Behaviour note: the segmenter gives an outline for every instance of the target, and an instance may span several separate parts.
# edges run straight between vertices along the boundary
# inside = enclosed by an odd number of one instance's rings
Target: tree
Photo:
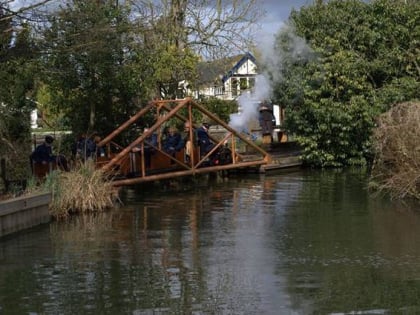
[[[33,38],[33,29],[27,21],[34,17],[34,10],[38,9],[51,0],[43,0],[13,10],[7,5],[12,1],[0,1],[0,85],[3,87],[0,90],[0,103],[2,106],[0,120],[0,130],[3,140],[9,143],[29,138],[30,127],[29,114],[34,107],[34,103],[31,100],[35,94],[36,86],[37,61],[39,51]]]
[[[135,35],[131,31],[129,20],[129,11],[124,7],[116,6],[114,1],[107,1],[99,2],[75,0],[69,3],[55,15],[50,17],[51,26],[45,30],[43,44],[45,48],[44,67],[44,81],[48,84],[52,98],[53,106],[57,112],[63,112],[72,130],[78,133],[83,132],[89,132],[95,130],[106,133],[114,129],[137,109],[142,100],[149,99],[148,83],[147,59],[141,54],[141,50],[135,49],[133,45]]]
[[[14,20],[6,3],[0,1],[0,117],[0,146],[1,158],[6,160],[9,176],[13,178],[25,178],[27,174],[23,175],[27,169],[28,161],[30,133],[30,112],[34,105],[30,101],[35,89],[35,80],[37,49],[31,35],[31,30],[28,24],[21,23],[20,25]]]
[[[215,98],[210,98],[208,99],[204,99],[201,101],[201,105],[211,112],[218,116],[220,119],[227,123],[229,123],[231,113],[232,114],[237,113],[238,109],[238,105],[236,101],[222,100]]]
[[[17,140],[27,138],[29,134],[29,113],[33,106],[29,100],[34,88],[34,74],[36,70],[35,60],[36,56],[36,49],[31,38],[29,25],[23,23],[20,28],[16,28],[10,19],[5,18],[6,7],[0,6],[0,83],[3,89],[0,89],[1,123],[1,128],[2,138],[11,143]]]
[[[319,166],[340,166],[352,164],[364,164],[370,157],[371,144],[370,139],[377,115],[387,109],[395,101],[407,101],[418,97],[419,85],[418,49],[420,4],[414,1],[409,4],[388,0],[381,0],[370,3],[353,0],[341,1],[320,2],[291,13],[290,22],[298,36],[304,39],[311,48],[310,58],[301,54],[296,54],[294,36],[289,29],[283,29],[277,36],[278,53],[283,58],[277,69],[283,76],[283,80],[277,81],[275,90],[277,99],[287,106],[287,126],[303,146],[303,157],[307,163]]]
[[[44,80],[50,88],[53,105],[57,111],[64,111],[71,129],[78,132],[95,129],[106,132],[115,128],[150,98],[169,98],[184,97],[179,88],[179,81],[194,83],[196,75],[196,65],[199,60],[199,53],[205,50],[221,53],[222,49],[214,47],[223,41],[238,44],[246,33],[233,37],[234,33],[245,29],[256,16],[252,14],[256,0],[250,0],[245,3],[234,1],[229,8],[217,0],[217,7],[210,7],[211,2],[199,2],[182,0],[166,1],[136,1],[132,6],[127,3],[121,4],[116,1],[102,1],[90,2],[76,0],[69,2],[55,15],[51,16],[48,28],[44,32],[44,56],[45,71]],[[205,23],[210,24],[203,29]]]
[[[135,10],[138,16],[137,21],[137,27],[143,35],[144,46],[152,57],[157,85],[157,91],[163,98],[173,98],[177,96],[178,84],[182,79],[194,84],[196,77],[196,65],[200,58],[214,59],[232,55],[233,52],[242,52],[248,50],[252,41],[252,34],[255,29],[255,23],[262,13],[259,9],[257,0],[252,0],[223,2],[222,0],[206,0],[202,1],[190,0],[162,0],[158,1],[146,0],[133,1]]]

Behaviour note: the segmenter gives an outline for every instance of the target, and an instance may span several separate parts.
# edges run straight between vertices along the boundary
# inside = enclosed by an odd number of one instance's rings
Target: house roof
[[[235,73],[238,71],[238,70],[246,61],[250,60],[254,62],[255,64],[257,63],[255,57],[250,53],[248,52],[244,55],[243,55],[241,59],[223,76],[222,81],[223,83],[230,77]]]
[[[200,85],[218,82],[224,82],[231,76],[249,59],[256,63],[256,58],[249,52],[243,55],[238,55],[208,62],[202,62],[198,64],[198,71],[199,83]]]

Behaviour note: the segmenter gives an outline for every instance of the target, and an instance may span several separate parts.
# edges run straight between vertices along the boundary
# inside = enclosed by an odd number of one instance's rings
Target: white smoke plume
[[[276,35],[258,36],[258,47],[261,47],[261,56],[259,60],[271,77],[270,83],[275,84],[283,81],[282,72],[284,65],[284,60],[286,55],[292,60],[308,60],[314,57],[313,50],[304,39],[296,35],[295,28],[291,25],[287,24],[283,24]],[[285,48],[276,43],[276,38],[281,35],[288,40],[287,51],[282,50]]]
[[[312,50],[307,44],[305,40],[295,34],[294,26],[283,24],[279,30],[277,35],[265,33],[258,37],[258,46],[261,53],[259,63],[263,66],[259,68],[266,70],[257,76],[255,85],[253,89],[250,93],[243,94],[237,99],[239,112],[231,115],[229,125],[237,131],[243,131],[247,126],[249,122],[258,118],[258,103],[265,100],[269,100],[272,98],[273,86],[277,84],[283,80],[282,74],[282,70],[284,66],[284,54],[280,48],[276,44],[276,37],[281,33],[286,33],[291,45],[287,52],[289,58],[303,60],[309,59],[313,54]]]
[[[241,131],[247,128],[247,124],[252,120],[258,118],[258,103],[263,100],[269,99],[271,95],[271,87],[269,82],[267,78],[263,75],[257,75],[254,88],[251,92],[240,95],[237,100],[238,104],[239,112],[234,114],[230,114],[230,120],[229,125],[237,131]]]

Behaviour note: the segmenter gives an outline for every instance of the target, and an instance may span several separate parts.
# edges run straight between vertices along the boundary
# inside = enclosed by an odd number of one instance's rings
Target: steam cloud
[[[240,109],[238,113],[231,114],[229,125],[237,131],[241,131],[246,130],[249,122],[258,118],[258,103],[264,100],[270,100],[272,97],[273,86],[277,84],[283,80],[282,71],[284,64],[283,58],[285,54],[282,50],[276,43],[276,37],[281,34],[286,35],[290,46],[287,52],[288,57],[297,60],[306,60],[313,57],[313,52],[304,39],[296,35],[293,27],[285,23],[279,30],[277,35],[265,33],[258,37],[258,46],[261,51],[260,63],[265,70],[262,74],[257,75],[255,85],[252,91],[241,95],[237,100]],[[270,76],[271,80],[268,79]]]
[[[237,131],[241,131],[246,128],[247,123],[254,119],[258,117],[258,103],[263,100],[270,98],[271,92],[271,86],[269,81],[263,74],[256,76],[255,86],[253,90],[249,93],[242,94],[238,97],[237,101],[239,106],[239,112],[230,115],[230,120],[229,125]]]

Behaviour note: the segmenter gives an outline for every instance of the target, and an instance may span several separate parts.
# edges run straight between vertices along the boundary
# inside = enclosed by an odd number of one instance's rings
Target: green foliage
[[[150,52],[154,60],[151,66],[154,70],[153,76],[157,83],[160,95],[162,98],[171,99],[181,98],[185,97],[184,91],[179,91],[178,87],[180,82],[184,80],[193,81],[196,75],[196,66],[198,62],[198,58],[190,49],[183,49],[181,52],[178,47],[174,45],[168,45],[162,42]]]
[[[277,50],[282,59],[278,70],[272,72],[272,79],[276,82],[275,94],[278,101],[287,106],[287,118],[286,125],[289,131],[294,134],[303,147],[303,158],[309,164],[323,167],[330,166],[336,167],[355,164],[364,164],[371,156],[371,135],[376,116],[390,107],[393,103],[410,100],[419,96],[420,84],[419,80],[420,70],[419,66],[420,10],[420,2],[407,3],[388,0],[382,0],[369,3],[353,0],[331,1],[304,7],[299,11],[291,12],[290,23],[294,28],[284,28],[277,36]],[[293,32],[305,39],[309,46],[305,46],[295,36]],[[280,73],[281,80],[276,80]]]
[[[0,7],[0,158],[4,159],[6,163],[6,176],[8,180],[24,179],[28,176],[29,170],[28,158],[30,149],[30,111],[35,107],[31,100],[35,86],[35,77],[37,72],[36,61],[35,60],[37,49],[31,36],[31,31],[28,25],[20,23],[4,15],[9,11],[3,9],[7,5],[1,2]]]
[[[37,70],[33,55],[35,50],[29,35],[29,30],[27,25],[23,25],[17,34],[16,38],[12,38],[12,33],[13,29],[12,24],[0,20],[0,85],[2,88],[0,90],[0,137],[10,142],[28,139],[30,128],[30,111],[34,108],[34,104],[30,100],[34,87],[34,77]],[[2,140],[3,144],[6,141]]]
[[[137,111],[140,102],[149,98],[147,94],[147,88],[141,88],[143,80],[147,74],[143,70],[144,65],[139,62],[143,59],[132,46],[133,35],[130,33],[129,12],[122,8],[109,3],[100,4],[92,1],[80,1],[74,0],[62,9],[57,16],[50,16],[51,27],[45,30],[43,44],[49,53],[48,58],[44,58],[44,79],[48,86],[48,92],[51,96],[50,105],[55,112],[62,112],[72,130],[76,132],[97,130],[102,133],[107,133],[115,128],[130,115]]]
[[[216,98],[209,98],[201,101],[200,104],[208,110],[216,115],[222,120],[227,123],[228,123],[230,119],[230,115],[237,112],[238,108],[238,104],[234,101],[225,100],[221,100]]]

